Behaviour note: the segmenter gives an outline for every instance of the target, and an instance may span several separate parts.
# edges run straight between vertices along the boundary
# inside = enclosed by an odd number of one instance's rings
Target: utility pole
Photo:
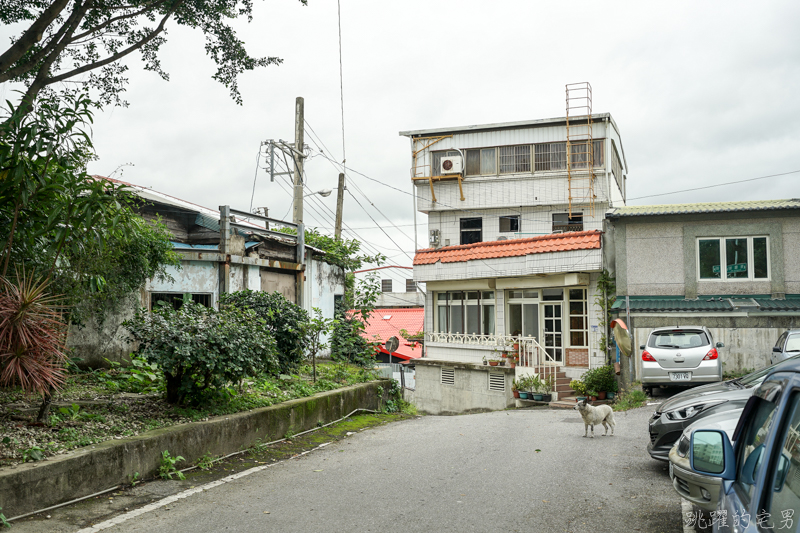
[[[339,173],[338,187],[337,206],[335,222],[335,239],[339,240],[341,237],[342,219],[343,209],[345,173]]]
[[[294,189],[293,212],[293,223],[297,225],[297,264],[305,264],[305,258],[303,212],[303,184],[302,177],[303,171],[304,137],[304,97],[297,97],[295,113],[295,146],[293,155],[294,167]],[[305,279],[304,271],[298,271],[296,287],[296,304],[303,308],[303,287]]]

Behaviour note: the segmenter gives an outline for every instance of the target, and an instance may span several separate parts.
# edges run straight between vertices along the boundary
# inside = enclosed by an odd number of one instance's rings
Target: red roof
[[[372,313],[362,336],[371,341],[380,341],[383,345],[391,336],[397,336],[400,341],[400,347],[390,355],[406,359],[414,359],[422,356],[422,347],[412,341],[405,340],[400,333],[400,329],[405,329],[410,334],[414,334],[423,330],[424,318],[424,308],[406,308],[402,309],[375,309]],[[382,346],[381,351],[388,353]]]
[[[438,261],[444,263],[463,262],[472,260],[522,256],[533,254],[578,250],[601,249],[601,231],[594,231],[571,232],[519,239],[483,242],[472,244],[423,249],[417,251],[414,258],[413,265],[423,265],[434,264]]]

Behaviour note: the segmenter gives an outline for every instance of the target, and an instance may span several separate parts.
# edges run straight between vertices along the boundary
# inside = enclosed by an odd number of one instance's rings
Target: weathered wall
[[[7,517],[13,517],[87,495],[129,482],[129,477],[138,471],[145,478],[156,475],[162,451],[167,449],[173,456],[182,455],[188,466],[205,454],[225,455],[254,445],[258,440],[267,441],[279,439],[288,431],[296,433],[342,418],[357,409],[379,409],[381,400],[378,387],[388,390],[388,383],[382,381],[358,385],[239,414],[147,432],[136,437],[110,441],[54,457],[49,460],[0,469],[0,506]]]
[[[130,342],[127,331],[121,324],[133,316],[136,308],[141,306],[141,295],[136,294],[128,305],[121,305],[118,313],[111,313],[100,323],[96,320],[92,320],[82,326],[70,324],[67,339],[67,348],[73,350],[73,354],[81,360],[77,362],[82,368],[89,367],[95,368],[108,365],[105,360],[120,362],[133,350],[134,345]]]
[[[515,405],[511,390],[516,370],[509,367],[485,367],[481,365],[463,364],[448,362],[418,362],[415,367],[416,387],[414,391],[407,391],[406,399],[415,405],[420,412],[438,415],[444,415],[495,410],[501,410]],[[505,383],[505,391],[489,391],[489,373],[499,373],[504,375]],[[442,367],[455,369],[455,385],[445,385],[441,384],[441,371]]]

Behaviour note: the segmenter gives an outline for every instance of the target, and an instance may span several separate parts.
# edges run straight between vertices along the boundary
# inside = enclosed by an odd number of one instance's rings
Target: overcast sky
[[[405,0],[401,2],[341,0],[345,143],[347,166],[410,194],[410,144],[398,131],[565,116],[564,84],[587,81],[593,86],[594,112],[610,112],[620,128],[629,169],[628,190],[630,205],[800,197],[800,173],[691,192],[665,194],[685,189],[800,170],[800,1],[640,2]],[[292,0],[255,1],[254,22],[236,25],[252,56],[279,56],[285,62],[240,76],[244,106],[235,105],[224,87],[211,79],[215,65],[205,54],[202,34],[172,25],[161,61],[171,77],[169,82],[141,69],[138,57],[130,60],[129,108],[109,108],[95,117],[94,142],[100,159],[89,167],[92,173],[106,175],[131,162],[113,176],[209,207],[224,204],[249,209],[260,143],[267,139],[294,139],[294,97],[304,96],[306,119],[317,136],[305,137],[315,155],[320,142],[329,157],[342,161],[342,120],[340,107],[337,2],[309,0],[307,8]],[[349,194],[345,198],[344,221],[370,252],[385,252],[391,264],[410,265],[414,250],[412,196],[349,173],[351,193],[392,238],[387,238]],[[258,172],[253,206],[267,206],[271,217],[290,219],[291,193],[286,183],[273,183],[261,168]],[[336,188],[338,170],[318,154],[307,163],[308,191]],[[306,202],[305,223],[331,233],[336,194]],[[419,215],[420,248],[425,246],[425,215]]]

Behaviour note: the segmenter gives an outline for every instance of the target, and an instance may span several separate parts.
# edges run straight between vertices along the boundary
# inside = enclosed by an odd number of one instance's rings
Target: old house
[[[461,412],[478,409],[501,409],[513,404],[511,385],[515,377],[534,372],[557,379],[557,393],[569,393],[568,380],[604,362],[598,280],[607,263],[604,252],[603,226],[607,210],[624,204],[627,169],[619,131],[610,113],[591,114],[591,99],[568,100],[567,117],[400,132],[411,143],[412,179],[418,211],[427,215],[430,247],[417,251],[414,260],[414,281],[426,283],[425,318],[425,357],[415,360],[417,375],[413,401],[423,411],[433,413]],[[499,359],[502,351],[520,357],[515,368],[484,366],[483,359]]]
[[[768,364],[772,347],[785,329],[800,327],[800,199],[781,200],[721,202],[618,207],[608,214],[608,251],[615,269],[617,298],[613,308],[620,317],[629,318],[635,354],[640,354],[639,345],[644,344],[652,328],[679,325],[703,325],[709,328],[715,340],[726,344],[719,352],[726,371],[762,367]],[[641,367],[641,357],[633,357],[638,374]]]
[[[300,305],[311,314],[313,308],[320,308],[325,319],[334,317],[334,302],[344,294],[344,275],[343,268],[324,262],[324,251],[304,245],[301,258],[296,237],[275,231],[275,226],[292,227],[290,223],[233,211],[223,205],[224,216],[219,210],[207,208],[143,187],[125,183],[138,199],[137,211],[146,220],[158,220],[170,230],[174,250],[181,255],[181,269],[168,268],[173,281],[149,280],[127,308],[106,319],[103,324],[71,329],[67,345],[76,349],[88,366],[102,364],[104,359],[117,360],[128,354],[131,348],[121,324],[139,307],[150,309],[160,300],[169,302],[182,299],[186,293],[195,301],[207,306],[218,306],[220,294],[247,289],[258,291],[279,292],[289,300]]]

